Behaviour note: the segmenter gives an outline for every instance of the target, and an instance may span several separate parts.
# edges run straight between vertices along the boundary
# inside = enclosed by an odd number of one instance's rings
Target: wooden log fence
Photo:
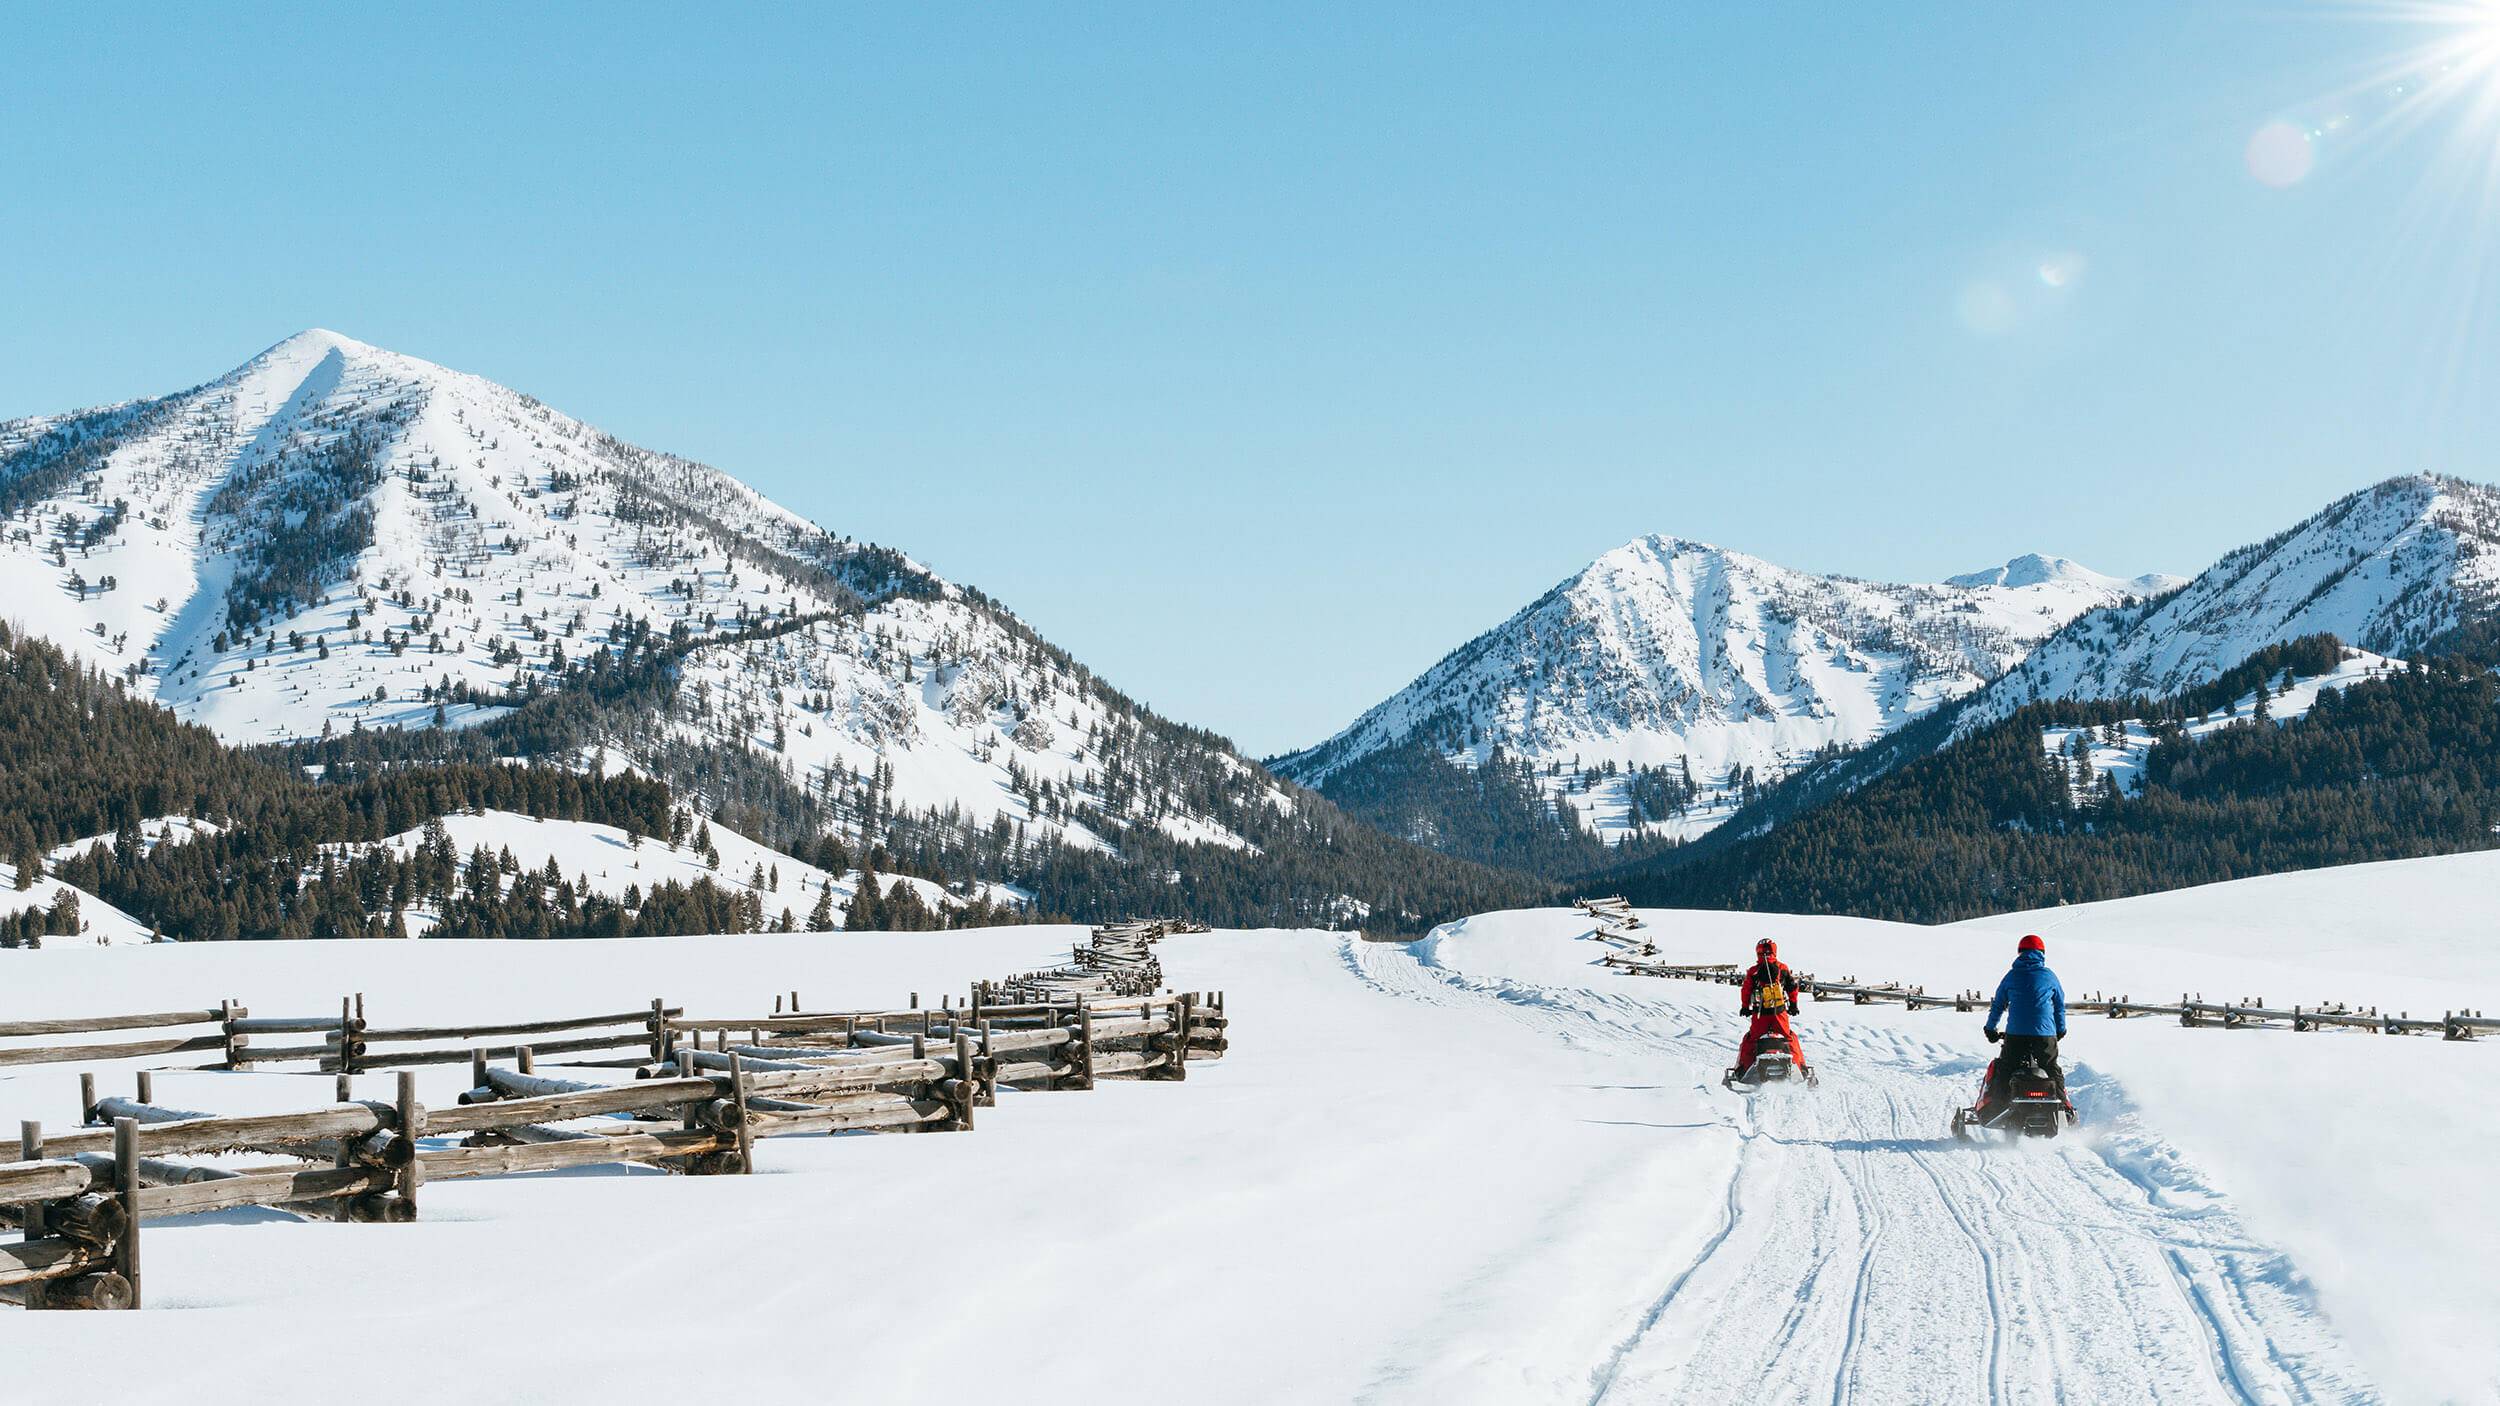
[[[138,1072],[136,1096],[97,1095],[94,1074],[81,1075],[82,1127],[48,1137],[38,1123],[23,1123],[15,1160],[0,1160],[0,1225],[14,1225],[19,1239],[0,1243],[0,1299],[34,1309],[140,1307],[140,1228],[148,1221],[256,1205],[321,1219],[377,1224],[413,1222],[424,1183],[622,1163],[693,1175],[751,1172],[758,1139],[799,1134],[970,1131],[999,1088],[1082,1090],[1105,1078],[1177,1080],[1230,1047],[1224,993],[1163,993],[1138,983],[1161,972],[1152,944],[1193,925],[1158,920],[1105,926],[1065,967],[977,985],[964,999],[878,1011],[807,1012],[794,991],[767,1016],[693,1019],[663,1001],[623,1014],[479,1025],[379,1028],[366,1023],[361,995],[344,998],[337,1017],[257,1018],[231,1000],[213,1010],[0,1023],[0,1034],[47,1036],[216,1024],[216,1035],[96,1058],[217,1051],[227,1058],[187,1068],[240,1069],[303,1061],[339,1078],[335,1102],[286,1114],[223,1115],[157,1103],[152,1072]],[[451,1108],[428,1108],[416,1099],[414,1071],[401,1067],[393,1100],[351,1100],[347,1076],[373,1067],[468,1062],[471,1086]],[[575,1061],[563,1076],[538,1071],[538,1056],[627,1049],[634,1057]],[[251,1039],[317,1035],[324,1039],[274,1056]],[[240,1156],[276,1159],[233,1165],[185,1159]]]
[[[214,1008],[133,1015],[0,1021],[0,1067],[145,1059],[151,1068],[278,1069],[295,1066],[346,1074],[467,1061],[481,1041],[497,1058],[508,1058],[525,1042],[541,1054],[606,1053],[620,1066],[636,1065],[664,1054],[662,1022],[683,1012],[659,1002],[631,1012],[460,1026],[380,1027],[368,1022],[362,992],[343,997],[337,1015],[257,1017],[233,1000]],[[94,1043],[83,1037],[136,1030],[181,1032],[136,1039]],[[76,1037],[70,1043],[27,1041],[61,1036]]]
[[[2392,1035],[2437,1034],[2452,1042],[2500,1034],[2500,1021],[2479,1009],[2451,1010],[2433,1018],[2336,1003],[2275,1008],[2259,996],[2233,1001],[2209,1001],[2200,994],[2184,994],[2175,1002],[2137,1002],[2129,996],[2092,993],[2067,1002],[2069,1014],[2113,1017],[2164,1016],[2188,1026],[2233,1029],[2275,1028],[2302,1031],[2345,1029]],[[1898,1003],[1912,1010],[1948,1008],[1963,1012],[1986,1011],[1992,998],[1978,989],[1938,995],[1921,986],[1895,982],[1863,983],[1852,977],[1829,981],[1799,971],[1800,987],[1815,1000],[1848,1000],[1854,1004]],[[1620,974],[1741,985],[1745,968],[1737,964],[1682,964],[1657,961],[1613,950],[1600,956],[1601,963]],[[1602,928],[1587,935],[1594,940],[1610,941]]]
[[[1657,956],[1657,948],[1647,939],[1634,934],[1645,926],[1626,899],[1615,896],[1575,900],[1575,906],[1593,919],[1596,925],[1590,936],[1634,957],[1647,958]]]

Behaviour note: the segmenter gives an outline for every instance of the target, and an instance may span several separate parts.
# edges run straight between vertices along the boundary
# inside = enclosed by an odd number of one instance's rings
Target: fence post
[[[221,1029],[224,1041],[225,1068],[231,1071],[240,1068],[242,1041],[235,1028],[240,1013],[234,998],[226,998],[221,1005]]]
[[[1080,1000],[1078,1014],[1077,1062],[1080,1067],[1075,1077],[1079,1079],[1078,1088],[1091,1091],[1095,1086],[1093,1025],[1092,1010]]]
[[[407,1163],[397,1174],[397,1190],[411,1217],[416,1209],[415,1196],[422,1179],[420,1141],[425,1133],[425,1112],[417,1097],[415,1071],[401,1070],[397,1077],[396,1100],[400,1136],[407,1142],[410,1155]]]
[[[114,1121],[114,1158],[116,1179],[125,1225],[115,1247],[116,1269],[127,1283],[130,1309],[142,1307],[140,1234],[138,1123],[134,1118],[122,1117]]]
[[[958,1130],[969,1131],[974,1129],[974,1107],[978,1097],[979,1083],[972,1066],[971,1038],[960,1024],[954,1028],[953,1042],[956,1065],[956,1112],[955,1125]]]
[[[19,1138],[20,1160],[30,1162],[42,1160],[43,1139],[40,1122],[21,1121]],[[41,1201],[25,1206],[23,1213],[23,1238],[29,1242],[43,1237],[48,1227],[47,1207]],[[25,1284],[22,1300],[23,1307],[30,1311],[47,1308],[45,1283],[39,1281]]]
[[[1166,1078],[1177,1081],[1186,1079],[1188,1037],[1194,1011],[1194,993],[1181,993],[1175,999],[1171,1009],[1172,1031],[1170,1038],[1170,1057],[1165,1074]]]
[[[743,1067],[743,1057],[734,1051],[727,1055],[731,1095],[737,1128],[736,1135],[740,1174],[751,1174],[753,1170],[753,1139]]]
[[[995,1107],[997,1094],[997,1065],[992,1036],[992,1022],[986,1017],[979,1021],[979,1045],[982,1068],[981,1080],[984,1104]]]

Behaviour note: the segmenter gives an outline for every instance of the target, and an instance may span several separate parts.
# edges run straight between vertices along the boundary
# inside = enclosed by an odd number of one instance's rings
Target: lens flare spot
[[[2044,286],[2054,290],[2068,290],[2080,281],[2087,267],[2087,259],[2081,253],[2068,252],[2053,255],[2041,261],[2036,270],[2037,277]]]
[[[2250,174],[2263,185],[2279,189],[2297,185],[2309,175],[2314,163],[2314,148],[2310,137],[2303,129],[2288,121],[2276,120],[2262,125],[2250,138],[2246,148],[2245,161]]]

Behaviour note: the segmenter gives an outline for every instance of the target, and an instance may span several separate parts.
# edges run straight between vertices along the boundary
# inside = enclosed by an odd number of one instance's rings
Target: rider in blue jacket
[[[1981,1108],[1985,1109],[2005,1097],[2009,1073],[2027,1059],[2035,1059],[2055,1081],[2062,1101],[2066,1097],[2057,1044],[2067,1033],[2065,999],[2061,983],[2045,962],[2045,940],[2034,934],[2021,938],[2016,960],[1999,985],[1988,1015],[1984,1034],[1991,1043],[2002,1041],[2003,1051],[1989,1066]]]

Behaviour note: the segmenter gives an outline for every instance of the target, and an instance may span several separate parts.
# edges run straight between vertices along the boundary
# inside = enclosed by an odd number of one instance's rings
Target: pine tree
[[[845,912],[844,927],[847,931],[876,931],[882,929],[884,913],[874,870],[864,870],[861,874],[857,889]]]

